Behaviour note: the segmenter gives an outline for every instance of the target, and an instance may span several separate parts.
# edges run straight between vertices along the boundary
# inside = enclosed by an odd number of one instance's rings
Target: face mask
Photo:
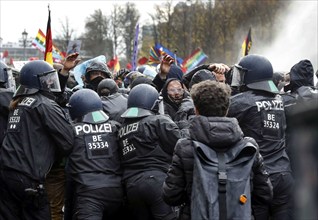
[[[172,96],[168,94],[169,99],[176,104],[180,104],[181,103],[183,99],[183,95]]]
[[[90,85],[92,86],[95,91],[97,91],[98,84],[105,78],[101,76],[99,76],[90,81]]]

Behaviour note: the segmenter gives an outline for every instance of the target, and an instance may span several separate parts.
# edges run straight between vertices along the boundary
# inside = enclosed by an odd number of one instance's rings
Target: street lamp
[[[24,50],[24,60],[26,60],[26,53],[27,39],[28,34],[24,28],[24,31],[22,33],[23,46]]]

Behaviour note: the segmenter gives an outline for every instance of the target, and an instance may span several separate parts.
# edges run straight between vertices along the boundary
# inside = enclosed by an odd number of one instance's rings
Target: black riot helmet
[[[98,61],[93,60],[88,66],[86,69],[85,76],[87,82],[90,82],[90,74],[94,71],[99,71],[105,74],[105,78],[112,78],[112,75],[106,64],[104,62]]]
[[[31,61],[25,64],[20,71],[20,85],[15,93],[14,97],[22,95],[30,94],[34,94],[40,90],[52,92],[61,92],[60,84],[57,72],[50,64],[45,61],[41,60],[34,60],[36,61]]]
[[[128,97],[127,105],[127,109],[121,116],[121,117],[126,118],[137,118],[146,116],[151,115],[154,113],[158,113],[160,109],[159,108],[160,103],[162,103],[160,99],[159,98],[159,94],[157,90],[152,86],[147,84],[140,84],[131,89],[131,90]]]
[[[14,92],[15,90],[15,82],[11,68],[8,67],[4,62],[0,61],[0,88],[5,88],[9,89]]]
[[[248,55],[242,58],[239,63],[234,66],[231,86],[240,86],[244,85],[248,88],[254,90],[259,90],[266,91],[272,93],[277,93],[279,92],[273,81],[272,82],[273,76],[273,69],[272,65],[268,59],[263,56],[252,54],[254,55]]]
[[[98,84],[97,91],[98,95],[101,96],[108,96],[117,93],[119,88],[118,87],[116,83],[113,79],[104,79]]]
[[[82,121],[83,122],[97,124],[105,121],[108,120],[108,117],[103,111],[102,101],[96,92],[90,89],[88,89],[84,88],[77,91],[73,94],[71,96],[67,105],[72,120]]]

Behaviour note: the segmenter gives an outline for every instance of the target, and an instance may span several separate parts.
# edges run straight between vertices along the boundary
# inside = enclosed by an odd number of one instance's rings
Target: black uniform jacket
[[[121,177],[119,153],[118,148],[117,135],[118,129],[120,124],[113,120],[109,120],[105,122],[96,124],[90,123],[85,123],[81,122],[74,125],[75,139],[74,147],[67,164],[67,171],[71,176],[72,179],[81,185],[81,189],[85,190],[90,189],[95,189],[105,187],[121,187]]]
[[[14,110],[9,113],[7,133],[0,151],[0,164],[3,169],[11,169],[22,173],[35,180],[43,181],[46,175],[50,170],[56,158],[57,153],[66,155],[70,153],[72,149],[74,138],[72,127],[70,123],[66,118],[64,113],[60,106],[54,101],[39,92],[35,94],[26,96],[22,99]]]
[[[176,143],[180,137],[180,133],[177,125],[167,116],[153,114],[145,117],[139,118],[126,119],[119,132],[119,142],[121,150],[121,157],[122,165],[124,170],[123,179],[128,178],[136,174],[146,171],[157,170],[167,172],[169,166],[171,162],[173,152]]]
[[[228,117],[236,117],[245,136],[253,137],[259,145],[261,155],[263,156],[266,169],[269,173],[290,172],[290,164],[289,159],[285,150],[285,139],[286,121],[284,109],[284,103],[280,95],[273,95],[267,92],[249,90],[231,97],[231,102],[228,114]]]

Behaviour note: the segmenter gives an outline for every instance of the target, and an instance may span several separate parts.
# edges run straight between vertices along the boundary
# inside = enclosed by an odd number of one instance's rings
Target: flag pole
[[[177,49],[175,49],[174,52],[175,65],[178,65],[177,60]]]

